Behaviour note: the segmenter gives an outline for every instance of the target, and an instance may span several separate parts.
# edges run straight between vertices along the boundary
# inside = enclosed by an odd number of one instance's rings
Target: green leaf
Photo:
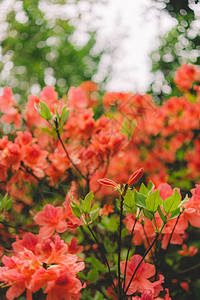
[[[40,109],[41,107],[40,111],[41,111],[40,113],[43,118],[48,121],[49,119],[50,121],[53,117],[53,115],[48,107],[44,102],[40,101]]]
[[[142,183],[140,187],[140,188],[139,192],[147,196],[149,192],[149,191],[146,186]]]
[[[179,205],[180,208],[181,206],[189,201],[188,195],[187,193],[184,199],[183,199]]]
[[[132,208],[135,206],[134,192],[132,190],[128,189],[124,198],[124,203],[127,207]]]
[[[104,264],[103,264],[92,254],[90,258],[89,257],[88,262],[91,262],[93,266],[94,267],[95,267],[100,271],[104,273],[107,271],[107,270]]]
[[[67,109],[67,105],[64,105],[62,109],[62,110],[61,114],[60,119],[62,126],[67,122],[70,112],[69,110],[65,110]]]
[[[6,195],[3,197],[4,196],[0,195],[0,200],[1,204],[0,205],[0,211],[4,209],[6,211],[10,210],[12,208],[13,202],[12,198],[10,197],[9,196],[7,192]]]
[[[73,206],[79,209],[80,211],[81,209],[81,207],[79,203],[74,200],[72,200],[71,205],[72,206]]]
[[[59,122],[60,119],[59,114],[57,110],[56,104],[55,106],[55,111],[58,122]]]
[[[36,110],[38,111],[39,115],[41,115],[41,111],[39,107],[35,104],[36,105],[34,105]]]
[[[92,269],[88,274],[88,280],[91,282],[95,282],[98,278],[98,272],[96,268]]]
[[[170,217],[168,221],[179,216],[180,212],[180,208],[178,208],[172,212]]]
[[[85,280],[88,280],[88,277],[81,272],[80,272],[76,275],[79,275],[77,276]]]
[[[90,217],[92,221],[96,220],[98,218],[99,214],[99,209],[100,211],[99,207],[96,209],[91,211],[90,213]]]
[[[181,203],[181,199],[179,194],[177,190],[176,188],[174,194],[166,199],[165,200],[163,204],[163,207],[167,215],[177,209],[180,203]]]
[[[148,210],[154,213],[157,211],[158,206],[162,206],[161,205],[163,201],[161,197],[160,198],[159,190],[156,190],[156,191],[152,193],[147,197],[146,202],[146,206]]]
[[[155,186],[152,182],[153,181],[149,181],[147,188],[149,191],[150,193],[152,191]]]
[[[158,206],[158,212],[161,219],[165,224],[167,221],[167,220],[162,211],[160,206]]]
[[[120,130],[121,133],[126,135],[129,141],[131,139],[136,125],[136,121],[134,120],[131,121],[127,119],[124,119],[123,123]]]
[[[148,198],[144,195],[140,193],[138,193],[135,189],[135,202],[136,206],[145,208],[146,210],[146,198]]]
[[[150,220],[152,220],[154,216],[154,214],[145,209],[143,209],[143,213],[146,218]]]
[[[39,129],[43,130],[42,131],[48,134],[53,137],[57,137],[56,131],[55,130],[51,130],[48,128],[43,127]]]
[[[80,218],[81,216],[81,211],[76,207],[72,205],[71,206],[72,211],[76,217]]]
[[[11,209],[13,205],[13,201],[12,198],[9,198],[6,202],[4,206],[4,210],[7,211]]]
[[[86,213],[90,211],[92,199],[94,198],[94,195],[92,191],[90,191],[85,197],[85,198],[82,204],[82,208],[85,214]]]

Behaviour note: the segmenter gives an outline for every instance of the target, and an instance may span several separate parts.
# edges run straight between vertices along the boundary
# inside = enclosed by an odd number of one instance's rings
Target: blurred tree
[[[169,96],[178,95],[179,92],[173,81],[175,70],[183,63],[191,63],[200,64],[200,35],[199,37],[200,30],[196,22],[194,11],[191,8],[191,4],[195,4],[194,0],[189,2],[186,0],[154,0],[156,3],[161,2],[165,4],[164,8],[171,16],[177,20],[177,25],[165,35],[159,38],[160,40],[160,47],[151,53],[152,67],[152,71],[154,78],[149,91],[153,92],[157,97],[157,101],[161,102]]]
[[[51,19],[47,19],[44,13],[39,8],[39,0],[25,0],[21,1],[15,0],[15,6],[21,6],[21,11],[15,7],[7,16],[6,22],[8,23],[8,27],[6,35],[1,42],[1,46],[2,58],[0,62],[0,78],[1,86],[8,85],[13,88],[14,93],[25,96],[30,93],[30,89],[37,91],[46,85],[54,85],[61,96],[71,85],[78,85],[81,81],[90,80],[97,70],[103,51],[97,54],[94,53],[93,48],[96,42],[95,37],[97,32],[88,32],[85,34],[86,38],[84,45],[78,45],[73,42],[73,35],[76,31],[76,29],[69,20],[64,20],[60,18]],[[50,1],[60,5],[66,3],[66,1]],[[77,17],[80,19],[80,15]]]

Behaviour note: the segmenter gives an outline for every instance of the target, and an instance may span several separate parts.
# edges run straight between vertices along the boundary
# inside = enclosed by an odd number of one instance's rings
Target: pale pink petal
[[[138,292],[143,292],[145,290],[151,290],[153,292],[154,290],[153,283],[152,283],[148,280],[144,278],[140,277],[140,280],[137,281]]]
[[[44,225],[49,224],[49,216],[45,214],[43,213],[45,212],[39,212],[35,215],[34,219],[36,223],[40,225]]]
[[[54,226],[48,225],[45,226],[41,228],[40,228],[39,232],[39,236],[44,239],[46,239],[52,236],[55,230]]]
[[[200,214],[190,214],[192,215],[188,214],[188,219],[191,225],[195,227],[200,228]]]
[[[55,226],[55,230],[60,233],[64,232],[65,230],[66,232],[67,227],[67,223],[64,219],[62,222],[61,220],[58,224],[58,225]]]
[[[141,276],[145,278],[149,278],[152,277],[155,273],[155,266],[151,264],[147,263],[145,263],[141,272]]]

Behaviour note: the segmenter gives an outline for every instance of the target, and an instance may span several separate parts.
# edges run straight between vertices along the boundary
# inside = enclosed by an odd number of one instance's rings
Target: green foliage
[[[48,85],[54,85],[59,94],[65,94],[70,86],[77,85],[83,81],[90,80],[97,71],[98,65],[103,52],[95,54],[91,51],[96,43],[96,32],[87,32],[88,38],[83,46],[79,46],[72,42],[72,37],[76,30],[75,26],[71,24],[70,20],[54,19],[47,19],[42,11],[38,7],[39,1],[24,0],[22,3],[25,16],[24,20],[19,22],[13,9],[7,16],[7,23],[9,24],[5,38],[1,41],[1,45],[3,58],[0,63],[0,77],[2,86],[7,85],[11,86],[14,92],[24,96],[28,95],[32,86],[36,84],[38,89]],[[8,57],[11,64],[11,68],[8,76],[4,77],[3,73],[7,67]]]
[[[48,107],[44,102],[40,101],[40,109],[36,104],[35,107],[40,115],[46,120],[48,121],[52,119],[53,117],[53,115]]]
[[[6,193],[7,194],[3,197],[4,196],[0,195],[0,211],[4,211],[4,212],[9,210],[11,209],[13,205],[13,201],[11,197]]]
[[[158,207],[159,206],[163,203],[162,199],[159,194],[159,190],[156,190],[156,191],[152,193],[147,197],[146,202],[146,206],[148,210],[154,213],[157,211]]]
[[[137,206],[136,208],[135,201],[134,192],[132,190],[128,189],[124,198],[124,202],[125,208],[128,212],[132,213],[136,212]]]
[[[98,218],[100,209],[98,205],[96,204],[92,206],[92,201],[94,197],[94,195],[92,191],[91,191],[85,196],[84,200],[80,199],[79,198],[79,203],[75,201],[72,198],[71,207],[71,208],[76,217],[80,218],[84,223],[87,226]]]
[[[144,195],[140,193],[138,193],[135,189],[135,202],[136,206],[143,208],[147,209],[146,208],[146,198],[148,198]]]
[[[163,207],[167,215],[168,214],[172,212],[175,211],[181,202],[181,199],[179,194],[176,188],[175,191],[172,196],[171,196],[166,199],[165,200],[163,204]]]
[[[136,126],[136,120],[129,120],[125,118],[121,127],[120,133],[121,131],[121,133],[126,135],[128,140],[131,140],[134,130]]]
[[[169,97],[173,96],[177,96],[181,95],[180,91],[179,91],[174,82],[174,73],[182,63],[200,64],[199,47],[200,38],[199,37],[199,32],[195,24],[195,18],[194,13],[191,9],[188,4],[188,0],[179,1],[173,0],[168,1],[160,0],[153,0],[156,2],[160,2],[165,3],[165,7],[163,9],[168,11],[171,16],[177,20],[177,24],[165,35],[159,37],[160,43],[160,47],[151,53],[152,68],[151,70],[153,74],[154,78],[149,90],[149,92],[153,92],[157,98],[157,101],[162,102]]]
[[[88,213],[90,211],[92,199],[94,198],[94,195],[92,191],[90,191],[85,197],[85,198],[82,204],[82,209],[84,213]]]

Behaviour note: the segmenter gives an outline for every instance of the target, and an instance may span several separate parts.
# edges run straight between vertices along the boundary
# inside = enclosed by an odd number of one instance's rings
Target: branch
[[[56,127],[56,132],[59,140],[63,148],[63,149],[65,152],[67,156],[67,157],[71,163],[77,171],[81,176],[83,178],[87,181],[87,178],[79,169],[74,163],[70,157],[68,152],[62,140],[58,129]]]
[[[126,275],[128,260],[128,258],[131,247],[131,243],[133,236],[133,234],[137,220],[136,218],[133,226],[132,229],[130,236],[129,245],[129,247],[127,253],[125,265],[124,281],[124,289],[125,287]]]

